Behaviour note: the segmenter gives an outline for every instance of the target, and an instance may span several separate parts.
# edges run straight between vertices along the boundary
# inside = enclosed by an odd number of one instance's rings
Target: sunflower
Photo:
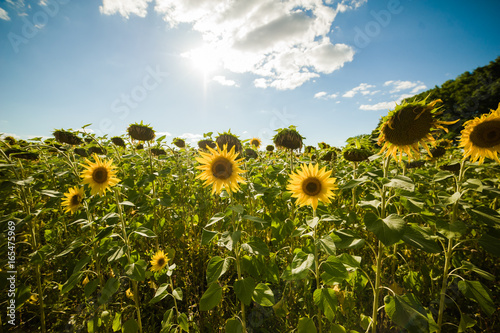
[[[253,138],[250,140],[250,144],[256,148],[257,150],[260,147],[262,142],[261,141],[259,138]]]
[[[157,271],[161,271],[167,264],[169,260],[162,249],[154,254],[151,261],[150,262],[152,266],[150,270],[154,272]]]
[[[279,129],[275,131],[279,132],[272,138],[274,143],[277,148],[286,148],[292,150],[301,149],[303,144],[303,139],[306,139],[300,135],[297,130],[295,126],[291,125],[289,128]]]
[[[83,184],[89,184],[91,188],[91,194],[94,195],[98,193],[103,196],[108,188],[108,187],[115,186],[121,180],[116,177],[116,171],[113,169],[117,168],[112,164],[112,160],[101,160],[98,156],[94,154],[95,163],[92,163],[90,160],[86,159],[85,160],[88,165],[83,165],[86,170],[81,173],[81,177],[83,178]]]
[[[461,133],[460,147],[464,147],[464,159],[470,156],[472,164],[478,160],[480,165],[483,163],[485,158],[495,159],[499,163],[498,153],[500,152],[500,102],[497,110],[493,110],[488,114],[484,114],[480,117],[477,117],[464,123],[464,128]]]
[[[132,299],[134,299],[134,295],[131,289],[129,288],[128,288],[125,293],[127,298],[134,300]]]
[[[318,204],[318,200],[326,203],[330,203],[330,198],[334,195],[332,191],[337,189],[335,178],[330,177],[332,171],[325,171],[326,167],[319,169],[318,165],[308,164],[307,166],[303,166],[298,172],[291,174],[287,189],[292,193],[292,197],[297,198],[298,206],[311,205],[315,211]]]
[[[435,141],[431,131],[438,129],[448,130],[441,125],[449,125],[454,123],[459,120],[449,122],[436,120],[434,116],[442,113],[435,105],[442,100],[437,99],[427,104],[425,100],[421,101],[404,102],[399,105],[384,118],[382,123],[379,128],[380,133],[378,139],[378,144],[383,146],[379,154],[386,152],[386,156],[392,155],[396,160],[399,151],[399,161],[401,162],[403,152],[407,154],[409,158],[413,158],[413,152],[419,154],[419,142],[431,154],[428,144]]]
[[[84,192],[83,188],[78,188],[78,186],[74,186],[76,187],[70,188],[68,192],[64,194],[65,198],[62,202],[61,205],[66,207],[64,212],[70,213],[68,212],[75,213],[82,205],[83,198],[84,196]]]
[[[152,127],[143,124],[142,120],[140,124],[136,123],[132,124],[128,127],[127,131],[129,135],[133,139],[141,141],[152,141],[155,137],[155,132]]]
[[[195,167],[198,169],[204,171],[196,177],[205,181],[204,186],[207,186],[213,184],[212,194],[216,193],[220,194],[223,186],[228,192],[235,192],[239,190],[239,183],[246,183],[240,175],[240,173],[246,172],[239,168],[243,159],[235,160],[239,153],[235,153],[235,149],[234,145],[228,153],[225,145],[222,152],[218,146],[216,150],[208,147],[210,153],[200,152],[201,157],[196,157],[197,161],[203,165]]]

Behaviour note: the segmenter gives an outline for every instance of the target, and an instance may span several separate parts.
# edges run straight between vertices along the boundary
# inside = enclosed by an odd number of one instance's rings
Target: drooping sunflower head
[[[9,144],[11,146],[16,144],[16,139],[11,136],[7,136],[2,139],[3,140]]]
[[[252,158],[255,159],[259,156],[258,155],[256,151],[250,148],[246,148],[248,149],[245,149],[244,154],[247,160],[252,159]]]
[[[335,160],[337,156],[337,152],[333,149],[329,148],[328,150],[320,155],[320,160],[328,162],[334,161]]]
[[[128,127],[127,131],[131,138],[136,140],[143,141],[150,141],[154,139],[155,137],[155,132],[152,127],[143,124],[142,120],[140,124],[134,123],[136,124],[132,124]]]
[[[313,146],[306,146],[304,150],[304,153],[309,154],[310,154],[316,151],[315,147]]]
[[[70,188],[68,192],[64,194],[65,198],[64,199],[61,203],[62,206],[65,207],[65,212],[75,214],[73,213],[77,212],[80,207],[82,207],[82,204],[84,196],[84,192],[83,188],[76,186],[72,188]]]
[[[344,159],[348,161],[355,162],[359,162],[364,161],[368,159],[368,157],[372,155],[370,151],[368,149],[364,147],[358,148],[353,147],[349,147],[344,150],[343,155]]]
[[[75,148],[74,150],[74,154],[75,153],[80,156],[83,157],[88,157],[89,154],[88,153],[84,148]]]
[[[326,149],[330,148],[330,145],[324,142],[320,142],[319,144],[318,142],[318,147],[321,149]]]
[[[73,133],[68,131],[61,130],[57,130],[53,132],[53,134],[57,141],[61,143],[66,143],[72,145],[79,145],[83,143],[82,139]]]
[[[111,140],[116,146],[125,147],[125,140],[124,142],[123,138],[119,137],[112,137]]]
[[[386,156],[392,155],[396,160],[399,152],[399,161],[401,161],[403,152],[407,154],[409,158],[413,158],[413,153],[419,154],[419,143],[430,153],[428,143],[435,142],[432,132],[438,129],[448,130],[441,125],[449,125],[454,123],[459,120],[450,122],[437,120],[435,117],[441,113],[438,107],[434,107],[437,103],[442,101],[438,99],[427,104],[425,99],[421,101],[404,102],[399,105],[384,118],[379,128],[380,133],[378,139],[378,144],[383,145],[380,153],[386,152]]]
[[[208,150],[208,147],[215,149],[216,147],[216,143],[209,139],[202,139],[204,140],[200,140],[198,143],[199,148],[204,150]]]
[[[240,140],[234,135],[229,131],[219,135],[216,139],[216,143],[218,147],[222,147],[227,146],[227,150],[231,150],[234,146],[235,153],[241,153],[242,151],[242,146]]]
[[[151,261],[150,262],[152,266],[150,270],[154,272],[157,271],[157,272],[162,270],[167,265],[169,261],[169,258],[162,249],[154,254]]]
[[[92,146],[88,148],[88,153],[92,155],[92,154],[105,155],[107,153],[105,149],[103,147],[97,146]]]
[[[94,154],[95,163],[93,163],[89,160],[85,159],[87,165],[81,165],[86,169],[80,174],[83,180],[83,184],[88,184],[91,188],[91,194],[93,195],[97,194],[104,195],[108,188],[114,186],[120,182],[120,179],[116,178],[116,166],[112,165],[112,160],[101,160],[98,156]]]
[[[185,140],[184,140],[181,138],[175,137],[177,138],[174,138],[172,142],[173,142],[173,144],[177,146],[179,148],[184,148],[186,144],[185,145]]]
[[[291,125],[289,128],[279,129],[276,131],[278,132],[273,138],[274,145],[278,148],[286,148],[291,150],[300,149],[302,148],[303,142],[304,137],[299,134],[295,126]]]
[[[319,169],[318,164],[310,164],[306,165],[303,165],[300,170],[291,174],[287,189],[292,193],[292,197],[297,198],[297,202],[298,206],[311,205],[315,211],[319,201],[326,203],[330,203],[330,200],[334,195],[333,191],[337,189],[336,180],[335,178],[331,177],[331,171],[326,171],[326,167]]]
[[[198,162],[203,164],[195,168],[203,171],[201,174],[195,177],[205,181],[204,186],[208,186],[213,184],[212,194],[217,193],[219,195],[224,187],[229,193],[238,191],[240,188],[238,183],[246,183],[240,174],[245,172],[240,167],[243,159],[236,159],[239,153],[235,153],[235,149],[234,145],[228,153],[226,145],[222,151],[219,146],[216,150],[208,148],[210,153],[200,152],[201,157],[196,158]]]
[[[464,147],[464,159],[470,157],[472,163],[473,163],[479,160],[479,164],[483,163],[486,157],[493,159],[500,163],[498,156],[500,149],[500,102],[497,110],[491,110],[489,114],[484,114],[480,117],[477,117],[464,123],[464,128],[461,133],[460,147]]]
[[[274,150],[274,146],[272,145],[267,145],[266,147],[266,151],[271,152],[275,151]]]
[[[259,138],[253,138],[250,140],[250,144],[257,149],[260,147],[262,142],[261,141]]]
[[[160,148],[152,148],[150,149],[152,154],[152,155],[157,156],[166,155],[166,153],[164,149]]]

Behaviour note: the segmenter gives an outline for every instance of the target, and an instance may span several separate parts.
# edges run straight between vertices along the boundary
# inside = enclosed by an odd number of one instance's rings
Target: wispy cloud
[[[370,85],[366,83],[361,83],[360,85],[348,91],[342,95],[342,97],[349,98],[350,98],[354,97],[357,93],[361,93],[363,95],[367,95],[373,93],[369,91],[370,88],[374,88],[375,87],[374,85]]]
[[[392,102],[383,102],[377,103],[373,105],[361,105],[360,108],[362,110],[379,110],[388,109],[386,110],[392,109],[396,106],[396,102],[394,101],[390,101]]]
[[[331,27],[337,13],[361,6],[366,0],[345,0],[335,5],[332,1],[304,0],[277,1],[273,0],[236,1],[230,0],[201,0],[197,1],[175,0],[156,0],[154,8],[172,28],[182,24],[189,24],[193,29],[201,34],[205,44],[201,48],[211,48],[224,68],[236,73],[252,73],[260,77],[253,81],[255,86],[261,88],[273,87],[279,90],[293,89],[312,79],[339,69],[346,63],[353,60],[354,50],[350,45],[332,42],[328,36]],[[148,4],[151,0],[104,0],[100,9],[103,14],[111,14],[118,13],[127,18],[131,14],[146,16]]]
[[[8,14],[4,9],[0,8],[0,18],[1,20],[10,21],[10,18]]]
[[[328,94],[327,92],[323,91],[321,92],[319,92],[314,95],[314,98],[319,99],[334,99],[338,97],[338,94]]]
[[[214,81],[222,85],[227,86],[232,86],[239,87],[239,86],[234,80],[226,79],[226,77],[224,76],[215,76],[211,79]]]
[[[187,133],[183,133],[183,134],[179,136],[179,137],[184,139],[190,143],[192,144],[196,143],[203,138],[203,135],[201,134]]]
[[[427,89],[427,86],[420,81],[413,82],[409,81],[400,81],[402,80],[395,81],[391,80],[385,82],[384,85],[385,86],[391,87],[393,89],[389,92],[392,93],[396,93],[404,90],[408,90],[412,88],[413,88],[410,93],[415,94],[420,91],[423,90]]]

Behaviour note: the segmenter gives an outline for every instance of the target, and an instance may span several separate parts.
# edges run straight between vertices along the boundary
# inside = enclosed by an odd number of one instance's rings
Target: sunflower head
[[[266,151],[271,152],[275,151],[274,150],[274,146],[272,145],[267,145],[266,147]]]
[[[477,117],[464,123],[464,128],[461,133],[460,147],[464,147],[464,159],[470,157],[472,163],[479,161],[479,165],[483,163],[486,157],[493,159],[500,163],[498,156],[500,149],[500,102],[497,110],[491,110],[490,113],[484,114],[480,117]]]
[[[319,144],[318,142],[318,147],[321,149],[326,149],[330,148],[330,144],[329,146],[328,144],[324,142],[320,142]]]
[[[333,191],[337,189],[336,183],[336,179],[331,177],[331,171],[326,171],[326,167],[319,169],[318,164],[311,164],[307,165],[303,165],[300,170],[290,175],[290,179],[287,188],[292,194],[292,197],[297,198],[297,202],[298,206],[311,205],[315,211],[319,201],[326,203],[330,203],[330,200],[334,195]]]
[[[2,139],[3,140],[9,144],[11,146],[16,144],[16,139],[11,136],[7,136]]]
[[[201,165],[196,167],[198,169],[203,171],[201,174],[195,177],[205,181],[204,186],[208,186],[213,184],[212,194],[217,193],[219,195],[224,187],[229,193],[238,191],[240,188],[238,183],[246,183],[240,174],[246,172],[239,168],[242,163],[242,159],[236,159],[239,153],[235,153],[235,149],[234,145],[228,153],[226,145],[222,151],[219,146],[216,150],[208,148],[210,153],[200,152],[201,157],[196,158]]]
[[[422,167],[425,165],[425,161],[423,160],[417,160],[419,161],[415,161],[407,162],[405,161],[406,168],[409,169],[421,168]]]
[[[448,163],[441,165],[438,167],[442,170],[453,172],[453,173],[458,174],[458,173],[460,169],[460,163]]]
[[[144,149],[144,145],[142,144],[137,144],[137,146],[135,148],[138,150],[143,150]]]
[[[76,187],[70,188],[68,192],[64,194],[65,197],[61,204],[65,208],[65,212],[70,213],[70,212],[73,214],[78,211],[79,208],[82,207],[82,204],[84,196],[84,192],[83,188],[75,186]]]
[[[199,148],[203,150],[207,150],[208,148],[209,147],[213,149],[217,148],[216,147],[216,143],[209,139],[202,139],[204,140],[200,140],[198,143]]]
[[[82,139],[76,135],[71,132],[62,130],[57,130],[53,132],[53,134],[57,141],[61,143],[66,143],[72,145],[79,145],[83,143]]]
[[[253,138],[250,140],[250,144],[257,149],[261,146],[262,143],[260,139],[258,138]]]
[[[116,146],[125,147],[125,140],[124,142],[123,138],[119,137],[115,137],[111,138],[112,143],[116,145]]]
[[[258,155],[256,151],[250,148],[246,148],[248,149],[245,149],[244,153],[246,158],[249,159],[253,159],[251,158],[255,159],[259,156]]]
[[[286,148],[291,150],[300,149],[302,148],[303,142],[304,137],[299,134],[295,126],[291,125],[289,128],[279,129],[276,131],[278,132],[273,138],[274,145],[278,148]]]
[[[167,265],[169,261],[169,258],[162,249],[154,254],[150,262],[152,266],[150,269],[153,272],[157,271],[157,272],[162,270]]]
[[[315,152],[316,150],[314,146],[306,146],[304,150],[305,153],[309,154]]]
[[[181,138],[175,137],[177,138],[174,138],[172,142],[173,142],[173,144],[177,146],[179,148],[184,148],[186,146],[185,142],[186,141]]]
[[[82,157],[88,157],[89,154],[88,153],[84,148],[75,148],[74,151],[76,154]]]
[[[97,146],[92,146],[88,148],[88,153],[92,155],[93,154],[101,155],[105,155],[106,154],[106,150],[104,148]]]
[[[85,159],[87,165],[81,165],[86,169],[80,174],[83,179],[83,184],[89,184],[91,188],[91,194],[93,195],[97,194],[104,195],[106,191],[109,187],[115,186],[121,180],[116,177],[116,167],[112,164],[112,160],[102,160],[94,153],[94,160],[97,162],[93,163],[89,159]]]
[[[344,150],[343,155],[343,156],[345,160],[355,162],[359,162],[364,161],[368,159],[368,157],[372,155],[370,151],[364,147],[358,148],[353,147],[349,147]]]
[[[219,135],[216,139],[216,143],[218,147],[222,147],[227,146],[227,150],[231,150],[234,146],[235,153],[241,153],[242,151],[242,146],[240,140],[234,135],[229,131]]]
[[[320,158],[323,162],[324,161],[330,162],[335,160],[337,156],[337,152],[333,149],[330,148],[320,156]]]
[[[166,153],[164,149],[160,148],[151,148],[151,151],[152,155],[157,156],[166,155]]]
[[[5,154],[10,157],[20,159],[36,161],[40,158],[38,153],[30,152],[15,148],[8,148],[10,149],[6,149]]]
[[[155,132],[152,127],[143,124],[142,120],[140,124],[134,123],[136,124],[132,124],[128,127],[127,131],[131,138],[136,140],[143,141],[150,141],[154,139],[155,137]]]
[[[411,102],[405,101],[399,105],[385,117],[382,119],[382,123],[378,129],[380,133],[378,139],[378,144],[383,145],[380,153],[386,152],[386,156],[392,155],[396,160],[399,151],[399,161],[401,161],[403,152],[407,154],[409,158],[413,158],[413,153],[419,154],[419,144],[422,144],[431,155],[430,150],[427,144],[436,141],[431,133],[435,130],[439,129],[448,130],[441,125],[449,125],[454,123],[458,120],[452,122],[440,121],[435,118],[438,115],[443,112],[434,106],[442,100],[437,99],[427,104],[425,99],[421,101],[415,100]]]

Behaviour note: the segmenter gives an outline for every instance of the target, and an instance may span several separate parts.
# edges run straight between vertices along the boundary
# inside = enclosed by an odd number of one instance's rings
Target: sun
[[[186,58],[190,59],[192,63],[194,68],[202,73],[206,76],[216,71],[220,66],[221,60],[221,56],[219,52],[214,48],[207,45],[192,50],[183,54]]]

